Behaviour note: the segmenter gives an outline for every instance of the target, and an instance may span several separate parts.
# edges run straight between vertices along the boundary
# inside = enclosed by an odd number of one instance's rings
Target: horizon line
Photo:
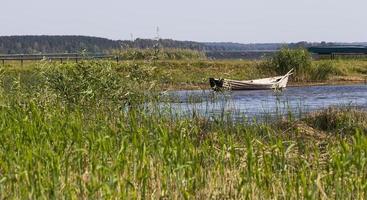
[[[351,42],[339,41],[310,41],[302,40],[295,42],[246,42],[226,41],[212,41],[208,42],[204,41],[188,40],[184,40],[168,38],[159,38],[159,40],[169,40],[187,42],[208,43],[223,43],[244,44],[285,44],[300,43],[304,42],[309,43],[324,43],[322,42],[329,43],[345,43],[349,44],[358,43],[367,43],[366,41],[355,41]],[[158,40],[155,38],[142,38],[138,37],[133,40],[129,39],[114,39],[106,37],[100,36],[75,34],[65,35],[59,34],[61,35],[55,34],[31,34],[29,35],[0,35],[0,37],[40,37],[44,36],[49,37],[91,37],[96,38],[105,39],[113,41],[135,41],[139,39],[148,40]]]

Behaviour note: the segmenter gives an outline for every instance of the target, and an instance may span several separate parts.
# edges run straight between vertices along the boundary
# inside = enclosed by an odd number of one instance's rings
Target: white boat
[[[250,80],[244,80],[242,81],[226,79],[219,79],[211,78],[209,79],[210,85],[214,90],[226,89],[231,90],[260,90],[271,89],[280,90],[286,87],[287,85],[289,76],[292,75],[293,68],[288,73],[282,76],[278,76],[274,77],[258,79]]]

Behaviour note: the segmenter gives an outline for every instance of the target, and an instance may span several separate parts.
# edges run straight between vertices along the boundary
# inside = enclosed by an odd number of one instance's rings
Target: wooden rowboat
[[[271,89],[280,90],[286,87],[287,85],[289,76],[292,75],[293,68],[288,73],[282,76],[278,76],[274,77],[258,79],[250,80],[246,80],[240,81],[236,80],[222,79],[209,78],[210,86],[215,90],[227,89],[230,90],[260,90]]]

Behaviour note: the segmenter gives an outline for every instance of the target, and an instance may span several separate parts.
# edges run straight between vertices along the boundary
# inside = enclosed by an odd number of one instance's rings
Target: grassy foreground
[[[367,195],[367,123],[367,112],[350,109],[330,109],[310,115],[300,120],[289,119],[259,124],[238,123],[230,118],[207,119],[195,116],[178,118],[174,115],[169,105],[164,109],[159,105],[163,100],[159,93],[162,84],[184,83],[191,84],[201,84],[205,76],[222,74],[218,69],[224,69],[231,76],[257,76],[260,72],[249,62],[237,61],[228,66],[227,62],[197,61],[178,66],[179,62],[153,61],[126,62],[120,65],[109,62],[91,62],[61,64],[44,62],[25,68],[6,67],[1,73],[0,110],[0,199],[45,199],[56,198],[77,199],[81,198],[96,199],[193,199],[273,199],[278,198],[303,199],[364,199]]]

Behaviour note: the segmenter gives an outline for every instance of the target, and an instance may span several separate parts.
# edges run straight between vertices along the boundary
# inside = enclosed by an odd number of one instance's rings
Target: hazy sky
[[[115,39],[130,39],[132,34],[134,38],[155,38],[157,26],[161,37],[182,40],[207,41],[226,41],[250,43],[257,42],[285,42],[308,41],[343,41],[347,42],[360,41],[367,41],[367,0],[219,0],[88,0],[1,0],[0,13],[0,35],[40,35],[44,34],[55,35],[88,35],[104,37]]]

